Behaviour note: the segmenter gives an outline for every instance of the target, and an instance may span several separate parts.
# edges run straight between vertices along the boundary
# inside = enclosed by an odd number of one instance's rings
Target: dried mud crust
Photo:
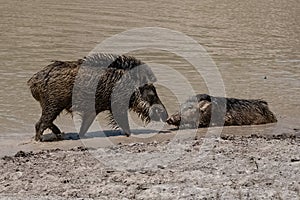
[[[174,141],[143,143],[122,144],[107,148],[97,149],[91,149],[80,147],[65,151],[57,149],[37,152],[19,152],[14,156],[4,156],[0,162],[0,199],[64,199],[68,198],[95,199],[223,199],[299,199],[300,191],[300,141],[298,136],[282,134],[275,136],[261,136],[257,135],[243,136],[222,135],[221,137],[186,139]]]

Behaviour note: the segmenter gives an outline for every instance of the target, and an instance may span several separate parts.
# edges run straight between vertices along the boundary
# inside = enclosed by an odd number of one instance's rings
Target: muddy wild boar
[[[269,110],[267,102],[263,101],[264,100],[252,99],[248,100],[244,99],[229,98],[219,97],[215,97],[205,94],[199,94],[190,98],[186,102],[181,105],[180,111],[176,112],[167,119],[167,124],[178,126],[176,127],[189,128],[206,127],[213,126],[254,125],[277,122],[275,115]]]
[[[111,122],[113,125],[121,128],[127,136],[131,135],[128,120],[128,109],[136,112],[143,121],[148,122],[151,120],[158,121],[166,121],[168,114],[164,106],[158,96],[154,84],[156,78],[151,69],[145,64],[139,60],[133,57],[122,55],[107,54],[97,53],[76,61],[54,61],[54,62],[32,76],[28,81],[32,95],[40,104],[42,109],[42,114],[35,126],[36,133],[35,140],[40,140],[44,130],[48,128],[59,138],[61,135],[61,131],[53,122],[60,113],[65,110],[71,113],[77,112],[81,119],[81,124],[79,132],[79,136],[83,137],[99,112],[109,111]]]

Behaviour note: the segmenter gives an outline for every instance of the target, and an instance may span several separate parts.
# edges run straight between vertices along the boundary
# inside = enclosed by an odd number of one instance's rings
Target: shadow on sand
[[[49,142],[61,140],[71,140],[88,139],[93,138],[110,137],[121,136],[125,136],[121,130],[105,130],[103,131],[98,131],[90,132],[86,133],[84,137],[79,137],[78,133],[70,132],[72,133],[63,133],[62,138],[58,139],[53,133],[43,135],[42,141],[45,142]],[[167,133],[171,131],[169,130],[159,130],[161,131],[150,129],[133,129],[132,128],[131,133],[135,135],[144,134],[164,133]]]

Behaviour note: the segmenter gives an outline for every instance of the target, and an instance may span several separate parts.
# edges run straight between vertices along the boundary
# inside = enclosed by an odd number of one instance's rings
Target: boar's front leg
[[[112,120],[111,124],[115,124],[115,125],[120,127],[124,132],[124,134],[128,137],[129,137],[131,133],[130,134],[130,129],[128,119],[127,108],[126,108],[123,106],[117,106],[116,112],[113,112],[112,115]]]
[[[124,132],[124,134],[128,137],[129,137],[131,133],[130,134],[130,129],[128,120],[128,116],[127,111],[126,113],[122,113],[120,118],[121,118],[118,122],[118,123],[120,127]]]
[[[83,113],[82,117],[81,121],[82,120],[80,129],[79,133],[79,137],[84,137],[85,134],[88,130],[94,120],[96,116],[96,114],[84,114]]]

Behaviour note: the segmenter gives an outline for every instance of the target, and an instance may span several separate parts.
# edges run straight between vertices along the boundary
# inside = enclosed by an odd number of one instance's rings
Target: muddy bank
[[[19,152],[13,156],[4,156],[0,161],[0,199],[64,199],[68,198],[101,199],[230,199],[299,199],[300,191],[300,140],[297,135],[283,134],[272,136],[262,136],[253,134],[248,136],[221,135],[221,137],[211,137],[207,138],[193,137],[170,140],[159,142],[154,141],[146,143],[136,142],[125,144],[121,144],[103,148],[93,148],[79,147],[66,150],[54,149],[35,152]]]

